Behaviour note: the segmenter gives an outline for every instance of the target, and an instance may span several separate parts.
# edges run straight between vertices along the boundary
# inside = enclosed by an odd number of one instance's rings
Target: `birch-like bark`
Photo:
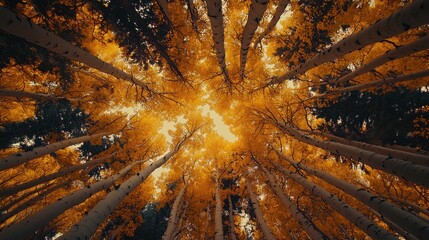
[[[104,132],[102,133],[94,134],[70,139],[51,144],[41,147],[34,148],[33,150],[20,152],[14,154],[6,157],[0,158],[0,171],[17,166],[24,163],[36,158],[49,154],[61,149],[77,144],[93,140],[109,134],[110,133]]]
[[[213,40],[218,61],[218,64],[221,70],[227,84],[230,85],[232,84],[226,66],[225,54],[224,37],[223,15],[222,12],[222,4],[221,0],[206,0],[208,16],[210,20],[213,36]]]
[[[29,239],[35,231],[39,230],[68,209],[81,203],[95,194],[102,190],[108,189],[118,180],[130,171],[136,165],[144,163],[144,159],[140,161],[137,161],[127,166],[114,175],[85,187],[70,194],[47,206],[36,213],[24,219],[20,222],[16,224],[10,225],[0,231],[0,239]]]
[[[429,156],[429,151],[426,151],[422,149],[411,148],[406,146],[396,145],[386,145],[387,148],[403,151],[418,154],[422,155]]]
[[[257,198],[253,192],[250,188],[250,186],[247,182],[246,184],[246,188],[248,193],[248,195],[251,201],[253,209],[254,209],[258,224],[263,233],[265,239],[270,240],[275,240],[277,239],[273,234],[269,228],[268,225],[265,220],[261,209],[258,203]]]
[[[90,239],[97,229],[102,223],[114,210],[123,200],[131,192],[143,182],[144,182],[151,173],[160,167],[178,152],[188,138],[188,137],[181,141],[168,153],[159,159],[152,163],[147,167],[125,181],[121,185],[119,188],[114,190],[109,193],[99,202],[76,224],[68,231],[59,238],[62,239]]]
[[[372,194],[364,189],[355,186],[343,180],[337,178],[324,171],[313,168],[300,163],[299,165],[290,158],[286,156],[277,150],[274,151],[283,159],[287,160],[293,166],[298,169],[303,169],[308,173],[318,177],[319,178],[340,189],[363,203],[377,212],[382,215],[382,219],[386,218],[393,222],[404,230],[419,238],[423,238],[429,236],[429,223],[414,215],[397,207],[384,199]]]
[[[291,70],[267,83],[266,86],[278,84],[299,74],[305,73],[307,71],[322,64],[333,60],[344,55],[367,46],[407,31],[429,23],[429,5],[427,0],[418,0],[405,7],[385,18],[378,21],[368,28],[362,30],[357,33],[346,38],[326,49],[311,59],[310,59],[303,64]]]
[[[0,217],[0,223],[5,221],[11,217],[24,210],[41,200],[45,197],[52,192],[61,188],[70,183],[66,181],[63,182],[55,186],[50,188],[45,191],[40,193],[26,202],[9,211]]]
[[[215,216],[215,240],[223,240],[223,230],[222,213],[223,209],[222,206],[222,202],[219,183],[218,177],[216,180],[216,188],[215,199],[216,203]]]
[[[349,205],[342,201],[337,197],[320,186],[310,182],[297,173],[293,173],[293,172],[289,170],[284,168],[277,163],[273,162],[271,163],[280,171],[284,174],[303,186],[311,192],[311,194],[320,198],[327,204],[329,205],[348,220],[354,224],[369,236],[374,239],[378,239],[382,240],[389,239],[397,239],[397,238],[370,220],[357,210]]]
[[[31,22],[25,17],[17,14],[4,7],[0,7],[0,29],[1,29],[13,35],[23,38],[27,41],[35,44],[41,47],[56,53],[68,59],[83,63],[102,72],[115,76],[117,78],[129,81],[141,87],[147,91],[153,92],[144,82],[116,68],[110,64],[105,62],[91,54],[75,46],[56,35]]]
[[[60,101],[65,100],[71,102],[81,102],[86,100],[80,99],[75,99],[63,97],[59,97],[52,95],[41,93],[35,93],[23,91],[17,91],[2,89],[0,89],[0,96],[2,96],[20,98],[32,99],[42,101]]]
[[[252,0],[250,7],[247,21],[243,31],[240,53],[240,75],[243,79],[244,75],[245,67],[247,60],[247,56],[250,46],[251,41],[255,33],[260,21],[262,20],[263,16],[268,4],[269,0]]]
[[[292,203],[290,199],[285,194],[278,185],[274,179],[273,175],[264,167],[261,164],[257,159],[252,157],[252,159],[256,162],[267,177],[269,185],[282,202],[284,206],[288,208],[288,209],[291,214],[299,224],[307,233],[311,239],[315,239],[324,240],[329,239],[324,233],[320,231],[317,227],[307,216],[303,215],[296,205]]]
[[[375,81],[370,82],[356,85],[347,87],[341,88],[332,89],[325,93],[316,95],[308,99],[316,99],[323,98],[330,95],[339,94],[347,92],[356,91],[361,90],[359,91],[365,90],[372,87],[381,87],[385,85],[390,84],[398,83],[400,82],[413,80],[424,77],[429,76],[429,70],[424,70],[419,72],[401,75],[396,77],[392,77]]]
[[[231,197],[229,193],[228,195],[228,206],[229,204],[228,214],[230,226],[230,234],[231,240],[237,240],[237,237],[235,231],[235,227],[233,214],[234,214],[233,210]]]
[[[374,210],[371,211],[375,214],[386,223],[389,227],[390,228],[403,237],[407,240],[419,240],[418,238],[414,236],[410,233],[404,230],[399,226],[393,222],[388,219],[384,218],[383,220],[382,216],[379,213]]]
[[[99,164],[107,162],[110,158],[112,158],[117,154],[115,153],[109,155],[92,160],[87,162],[83,164],[76,165],[63,169],[62,169],[57,172],[47,175],[38,178],[22,184],[14,186],[5,190],[1,191],[0,192],[0,198],[5,196],[12,195],[13,195],[19,192],[36,186],[42,183],[48,182],[57,178],[76,171]]]
[[[263,39],[269,34],[270,34],[280,19],[290,1],[291,0],[280,0],[275,12],[271,20],[268,25],[264,31],[258,38],[255,42],[254,46],[255,46],[256,49],[257,44],[258,46],[262,40]]]
[[[173,240],[175,235],[174,234],[178,227],[179,222],[180,218],[179,211],[181,207],[183,204],[183,197],[185,193],[186,188],[186,184],[181,190],[175,200],[173,204],[173,207],[171,211],[168,223],[167,228],[162,238],[164,240]]]
[[[320,136],[326,137],[331,140],[344,144],[357,147],[361,149],[388,156],[408,161],[424,166],[429,166],[429,156],[426,156],[418,154],[402,151],[381,146],[355,141],[349,140],[333,135],[334,134],[319,133]]]
[[[391,50],[380,56],[374,59],[362,66],[340,78],[330,82],[333,83],[343,83],[351,80],[358,76],[368,72],[390,61],[404,57],[424,50],[429,48],[429,35],[419,39],[413,42],[403,46],[398,47],[395,49]]]
[[[422,186],[429,187],[429,182],[427,178],[429,175],[429,167],[418,165],[411,162],[389,156],[379,154],[352,146],[332,141],[320,140],[304,134],[288,124],[282,124],[277,121],[270,119],[273,125],[277,126],[283,133],[288,134],[298,140],[303,142],[323,149],[337,155],[340,155],[351,158],[355,160],[366,164],[374,168],[400,177],[407,181],[413,182]]]

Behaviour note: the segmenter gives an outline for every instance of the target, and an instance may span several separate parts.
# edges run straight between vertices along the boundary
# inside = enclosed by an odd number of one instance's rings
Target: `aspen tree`
[[[150,174],[164,164],[179,151],[186,141],[192,134],[191,132],[190,135],[186,135],[172,150],[161,158],[152,163],[147,167],[131,177],[121,184],[121,186],[109,193],[99,202],[77,223],[67,232],[61,236],[61,239],[88,239],[95,233],[97,229],[102,223],[124,199],[132,191],[144,181],[145,181]]]
[[[167,228],[162,238],[164,240],[173,240],[175,236],[174,234],[178,229],[180,218],[179,212],[180,208],[183,204],[184,199],[183,199],[186,189],[186,184],[181,190],[175,200],[173,204],[173,208],[172,208],[168,222]]]
[[[274,179],[274,176],[264,167],[261,164],[256,158],[252,156],[252,160],[255,161],[267,177],[269,185],[280,199],[283,204],[287,207],[291,214],[300,225],[307,233],[311,239],[329,239],[324,233],[320,231],[314,223],[298,209],[298,207],[291,202],[291,201],[280,188]]]
[[[191,21],[192,26],[195,32],[198,33],[199,33],[198,24],[198,12],[193,2],[193,0],[186,0],[187,7],[190,15]]]
[[[0,191],[0,198],[6,196],[15,194],[26,189],[28,189],[36,186],[42,183],[48,182],[55,179],[66,175],[73,172],[106,162],[111,158],[113,158],[116,154],[117,153],[113,153],[96,159],[94,159],[83,164],[71,166],[60,170],[54,173],[47,175],[42,176],[38,178],[22,184],[14,186],[10,188]]]
[[[230,234],[231,240],[236,240],[237,238],[235,231],[234,217],[233,214],[234,214],[233,209],[232,203],[231,196],[232,195],[228,194],[228,213],[230,228]]]
[[[247,59],[247,55],[250,47],[251,41],[260,22],[263,17],[265,11],[267,7],[269,0],[252,0],[250,7],[247,21],[245,26],[243,32],[240,51],[240,75],[242,79],[244,76],[245,67]]]
[[[266,86],[282,83],[286,80],[303,73],[315,67],[333,60],[346,54],[362,48],[366,46],[405,32],[409,30],[429,23],[429,16],[427,13],[429,10],[429,3],[425,0],[417,0],[389,16],[378,21],[371,26],[364,29],[342,40],[326,49],[314,57],[308,60],[303,64],[296,67],[290,70],[284,74],[275,78],[266,84]]]
[[[49,223],[51,221],[68,209],[81,203],[100,191],[108,189],[118,180],[130,171],[131,171],[134,166],[144,163],[146,160],[140,160],[128,165],[117,173],[107,178],[87,186],[70,194],[47,206],[16,224],[9,225],[0,231],[0,239],[28,239],[33,233]]]
[[[290,157],[286,156],[279,151],[275,150],[279,157],[289,162],[293,166],[298,169],[303,169],[308,173],[316,176],[334,186],[338,188],[357,199],[381,215],[381,219],[387,218],[401,228],[419,238],[423,238],[425,236],[429,236],[429,223],[410,213],[395,206],[384,199],[372,194],[364,189],[355,186],[347,182],[337,178],[324,171],[309,167],[303,164],[298,164],[291,159]]]
[[[268,240],[273,240],[277,239],[273,234],[269,228],[265,220],[261,209],[257,200],[257,198],[255,194],[251,189],[249,184],[246,181],[246,187],[248,195],[251,201],[252,206],[255,212],[256,217],[258,222],[258,224],[262,231],[264,235],[264,238]]]
[[[218,60],[218,64],[221,70],[226,82],[229,87],[232,83],[229,76],[226,66],[225,54],[224,33],[223,19],[222,8],[222,4],[221,0],[206,0],[207,6],[207,12],[210,22],[213,36],[212,36],[216,53],[217,58]]]
[[[24,163],[47,154],[49,154],[61,149],[77,144],[97,139],[110,134],[107,132],[102,133],[94,134],[70,139],[66,140],[40,147],[34,148],[33,150],[20,152],[6,157],[0,158],[0,171],[17,166]]]
[[[222,213],[223,209],[222,206],[222,202],[220,190],[219,181],[218,176],[216,179],[215,199],[216,203],[215,214],[215,240],[223,240],[223,228]]]
[[[46,184],[38,188],[36,188],[30,191],[28,191],[18,197],[14,197],[10,199],[6,199],[10,201],[5,201],[5,204],[0,207],[0,212],[4,212],[9,210],[10,208],[27,198],[37,193],[38,193],[42,192],[51,187],[55,184],[53,183],[48,183],[50,184]]]
[[[119,79],[123,79],[131,82],[141,87],[148,92],[153,92],[144,82],[116,68],[110,64],[103,61],[91,54],[75,46],[56,35],[29,21],[26,17],[16,14],[4,7],[0,7],[0,29],[1,29],[9,33],[24,39],[41,47],[54,52],[68,59],[83,63],[104,73],[114,76]]]
[[[273,162],[271,163],[280,171],[284,174],[303,186],[308,190],[314,195],[320,197],[325,203],[329,205],[351,222],[354,224],[369,236],[374,239],[398,239],[376,224],[354,208],[342,201],[337,197],[320,186],[310,182],[298,174],[284,168],[277,163]]]
[[[0,96],[20,98],[32,99],[42,101],[61,101],[65,100],[71,102],[81,102],[86,100],[80,99],[75,99],[64,97],[58,97],[56,96],[43,93],[35,93],[23,91],[14,91],[12,90],[0,89]]]
[[[271,19],[268,25],[261,35],[258,38],[255,42],[254,47],[256,48],[266,36],[270,34],[280,19],[285,10],[288,5],[290,1],[291,0],[279,0],[276,10]]]

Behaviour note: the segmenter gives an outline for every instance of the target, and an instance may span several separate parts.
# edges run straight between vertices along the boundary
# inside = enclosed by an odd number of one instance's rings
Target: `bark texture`
[[[258,38],[255,42],[255,47],[260,44],[261,41],[269,34],[270,34],[280,19],[290,1],[291,0],[280,0],[275,12],[271,20],[268,25],[264,31]]]
[[[222,201],[221,196],[219,182],[217,177],[216,182],[216,188],[215,199],[216,203],[215,214],[215,240],[223,240],[223,233],[222,214],[223,209],[222,206]]]
[[[0,96],[2,96],[20,98],[32,99],[42,101],[60,101],[65,100],[71,102],[81,102],[85,100],[78,99],[74,99],[63,97],[59,97],[47,94],[41,93],[35,93],[23,91],[17,91],[2,89],[0,89]]]
[[[314,57],[308,60],[303,64],[290,70],[281,76],[277,77],[268,83],[267,86],[280,83],[297,75],[304,73],[308,70],[327,62],[331,61],[346,54],[391,37],[428,23],[429,23],[429,4],[427,0],[417,0],[389,16],[376,22],[376,23],[369,27],[360,31],[359,32],[344,39],[323,51]]]
[[[164,240],[173,240],[175,236],[175,232],[177,231],[180,219],[180,217],[179,213],[180,209],[183,204],[183,198],[186,190],[186,186],[184,186],[179,193],[174,202],[173,205],[168,222],[167,228],[162,238]]]
[[[95,134],[70,139],[50,144],[46,146],[34,148],[33,150],[25,152],[25,151],[14,154],[0,159],[0,171],[17,166],[31,160],[54,152],[61,149],[77,144],[93,140],[109,134],[110,133],[105,132],[101,133]]]
[[[231,240],[237,240],[237,237],[235,232],[234,215],[233,217],[234,212],[233,211],[232,202],[230,194],[228,194],[228,206],[229,204],[228,214],[230,226],[230,236]]]
[[[142,87],[143,88],[148,91],[152,91],[144,82],[116,68],[110,64],[105,62],[93,55],[75,46],[56,35],[31,22],[25,17],[17,14],[4,7],[0,7],[0,29],[1,29],[13,35],[23,38],[27,41],[35,44],[41,47],[56,53],[68,59],[83,63],[91,67],[120,79],[124,79]]]
[[[263,17],[265,11],[267,7],[269,0],[252,0],[250,7],[247,21],[243,32],[241,44],[240,55],[240,75],[243,79],[244,75],[245,67],[247,60],[247,56],[250,46],[251,41],[259,24]]]

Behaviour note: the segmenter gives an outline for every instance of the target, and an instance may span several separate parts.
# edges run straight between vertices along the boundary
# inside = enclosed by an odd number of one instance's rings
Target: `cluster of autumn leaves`
[[[142,28],[144,43],[163,59],[165,65],[130,64],[122,54],[127,47],[117,43],[114,28],[105,30],[110,1],[100,5],[98,1],[59,1],[76,15],[70,20],[52,9],[42,14],[38,2],[4,3],[0,10],[0,28],[5,39],[19,39],[23,45],[36,60],[24,62],[13,56],[2,67],[0,88],[1,124],[18,123],[34,117],[38,103],[67,101],[89,115],[88,126],[78,137],[64,132],[50,134],[42,145],[23,151],[16,142],[0,152],[0,239],[43,238],[47,235],[61,233],[61,239],[118,238],[132,236],[144,220],[140,212],[155,201],[159,209],[167,204],[171,209],[162,239],[306,239],[363,239],[369,237],[376,239],[424,239],[429,237],[429,153],[423,149],[392,145],[384,146],[366,143],[334,135],[317,127],[324,122],[307,111],[319,100],[336,98],[351,91],[389,90],[398,84],[411,89],[427,87],[429,2],[418,0],[404,5],[400,0],[384,6],[382,1],[318,1],[322,9],[308,1],[274,1],[256,0],[240,2],[214,0],[158,1],[116,1],[131,11],[125,12],[137,27],[145,17],[137,6],[153,8],[158,20],[171,27],[165,47],[155,38],[150,27]],[[209,105],[222,116],[239,140],[232,142],[214,130],[213,119],[200,113],[202,105]],[[74,81],[66,84],[64,71],[42,71],[44,52],[59,57]],[[79,144],[103,145],[102,141],[112,140],[105,150],[84,156]],[[180,117],[186,120],[170,130],[171,142],[160,133],[163,121],[175,121]],[[83,35],[79,43],[65,40],[57,33],[63,27]],[[326,33],[331,43],[325,46],[318,40],[320,33]],[[13,47],[5,41],[1,48]],[[98,175],[90,174],[96,167]]]

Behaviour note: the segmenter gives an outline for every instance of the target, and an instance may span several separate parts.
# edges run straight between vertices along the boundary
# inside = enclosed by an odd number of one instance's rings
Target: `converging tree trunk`
[[[186,0],[187,7],[190,15],[191,21],[192,26],[195,32],[198,33],[199,33],[198,24],[198,12],[193,2],[193,0]]]
[[[398,239],[376,224],[354,208],[342,201],[337,197],[320,186],[310,182],[298,174],[284,168],[280,165],[274,162],[271,163],[280,171],[284,174],[303,186],[308,190],[314,195],[322,199],[325,203],[329,205],[348,220],[354,224],[369,236],[374,239],[384,240],[387,239]]]
[[[266,84],[266,86],[278,84],[299,74],[304,73],[310,69],[335,59],[351,52],[362,48],[366,46],[383,40],[407,31],[429,23],[429,15],[426,13],[429,12],[429,5],[426,0],[418,0],[405,7],[387,17],[380,20],[368,28],[362,30],[357,33],[346,38],[326,49],[314,57],[308,60],[303,64],[296,67],[290,70],[284,74],[275,78]]]
[[[255,47],[261,43],[262,39],[263,39],[269,34],[270,34],[280,19],[290,1],[291,0],[280,0],[277,6],[275,13],[274,13],[272,18],[268,25],[264,31],[258,38],[255,42]]]
[[[244,28],[242,37],[240,53],[240,75],[242,79],[244,76],[245,67],[247,60],[247,56],[250,46],[251,41],[259,24],[263,17],[265,11],[267,7],[269,0],[252,0],[249,11],[247,22]]]
[[[88,167],[107,162],[110,158],[112,158],[117,154],[115,153],[109,155],[92,160],[87,162],[83,164],[76,165],[66,168],[60,170],[54,173],[47,175],[42,176],[38,178],[22,184],[11,187],[2,191],[0,191],[0,198],[6,196],[15,194],[26,189],[28,189],[38,185],[42,183],[48,182],[55,179],[59,177],[65,176],[65,175],[82,169],[86,169]]]
[[[161,158],[152,163],[147,167],[128,179],[120,185],[120,187],[110,192],[88,212],[85,216],[59,239],[90,239],[97,229],[102,223],[124,199],[131,192],[143,182],[144,182],[151,173],[160,167],[178,152],[188,138],[190,137],[187,136],[182,140],[168,153]]]
[[[99,191],[108,189],[118,180],[130,171],[136,165],[144,163],[145,159],[140,161],[136,161],[122,169],[114,175],[83,188],[72,193],[45,207],[36,213],[24,219],[16,224],[9,225],[0,231],[0,239],[27,239],[32,236],[33,233],[46,225],[51,221],[68,209],[81,203]]]
[[[218,177],[216,177],[216,188],[215,199],[216,203],[215,216],[215,240],[223,240],[223,228],[222,213],[223,209],[222,206],[222,202],[220,190],[219,181]]]
[[[41,93],[35,93],[23,91],[17,91],[2,89],[0,89],[0,96],[20,98],[32,99],[42,101],[60,101],[65,100],[71,102],[81,102],[86,100],[80,99],[75,99],[63,97],[59,97],[52,95]]]
[[[232,203],[231,196],[232,195],[228,194],[228,214],[230,226],[230,234],[231,240],[237,240],[237,237],[235,232],[234,215]]]
[[[66,140],[40,147],[34,148],[33,150],[25,152],[26,151],[16,153],[12,155],[6,157],[0,158],[0,171],[17,166],[24,163],[36,158],[49,154],[61,149],[77,144],[93,140],[109,134],[108,132],[101,133],[90,135],[74,138]]]
[[[268,184],[274,192],[279,198],[284,206],[288,208],[288,209],[291,214],[299,224],[307,233],[311,239],[317,239],[324,240],[329,239],[324,233],[320,231],[314,223],[305,215],[300,211],[296,205],[292,203],[290,199],[285,194],[278,185],[274,179],[273,175],[264,167],[261,164],[255,157],[251,156],[253,161],[255,161],[261,169],[265,174],[268,180]]]
[[[255,195],[251,189],[249,184],[246,181],[246,187],[249,198],[250,198],[253,209],[254,209],[258,224],[264,235],[264,238],[268,240],[275,240],[277,239],[273,234],[269,228],[265,220],[261,209],[258,203],[256,195]]]
[[[183,204],[183,199],[186,189],[186,184],[181,190],[175,200],[173,204],[173,208],[172,208],[168,222],[167,228],[162,238],[164,240],[173,240],[175,236],[174,233],[177,231],[180,219],[179,211]]]
[[[316,176],[352,196],[377,212],[381,215],[381,219],[388,219],[404,230],[419,238],[423,238],[429,235],[429,223],[414,215],[397,207],[385,200],[361,188],[354,186],[354,185],[335,177],[326,172],[309,167],[301,163],[299,165],[290,158],[286,156],[279,151],[275,150],[279,157],[287,161],[297,169],[303,169],[308,173]]]
[[[75,46],[56,35],[29,21],[26,17],[16,14],[4,7],[0,7],[0,29],[1,29],[13,35],[17,36],[48,50],[56,53],[68,59],[83,63],[102,72],[115,76],[117,78],[129,81],[141,87],[147,91],[153,92],[144,82],[116,68],[110,64],[103,61],[91,54]]]
[[[231,86],[232,83],[229,76],[226,66],[225,54],[224,35],[223,17],[222,10],[222,4],[221,0],[206,0],[207,6],[208,18],[209,16],[213,36],[213,40],[218,61],[218,63],[227,84],[227,85]]]

